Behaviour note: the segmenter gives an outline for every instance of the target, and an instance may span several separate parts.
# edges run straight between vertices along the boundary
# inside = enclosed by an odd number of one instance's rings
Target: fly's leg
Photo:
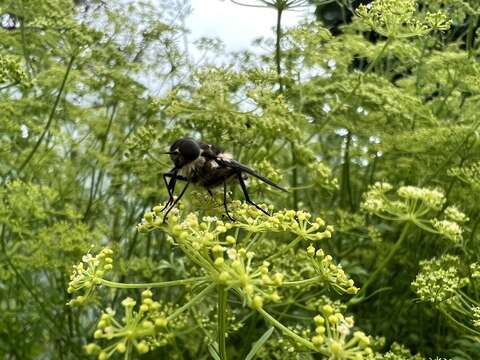
[[[263,209],[252,201],[250,198],[248,193],[247,188],[240,172],[238,174],[237,172],[237,177],[240,183],[245,199],[248,204],[252,205],[265,214],[269,216],[271,215]]]
[[[188,180],[185,186],[179,195],[173,202],[166,212],[163,219],[163,222],[165,222],[169,213],[175,206],[178,202],[183,196],[187,189],[190,183]]]
[[[163,174],[163,178],[168,192],[169,198],[166,204],[161,210],[162,213],[169,205],[171,205],[174,199],[173,194],[174,196],[174,190],[176,185],[176,181],[179,180],[183,181],[187,181],[187,178],[183,177],[184,176],[177,175],[177,170],[175,169],[170,172],[166,173]],[[171,178],[169,182],[167,182],[167,178]]]

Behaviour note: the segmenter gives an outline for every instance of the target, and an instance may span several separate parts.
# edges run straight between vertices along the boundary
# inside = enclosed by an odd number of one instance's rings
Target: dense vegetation
[[[193,61],[184,42],[189,4],[182,0],[111,2],[99,0],[1,0],[0,13],[0,357],[7,359],[79,359],[83,358],[168,359],[480,359],[480,112],[480,73],[477,23],[480,11],[476,0],[377,0],[351,9],[349,1],[336,1],[344,20],[328,25],[322,15],[322,1],[316,3],[316,20],[307,19],[295,28],[282,28],[282,14],[308,6],[307,0],[251,0],[247,4],[270,7],[278,22],[272,39],[258,39],[256,51],[224,55],[218,40],[202,39],[196,43],[201,60]],[[240,188],[230,183],[228,201],[234,222],[224,216],[222,188],[211,198],[202,188],[190,189],[165,222],[161,210],[168,196],[161,174],[171,168],[170,159],[164,153],[175,139],[188,136],[222,145],[237,159],[290,190],[284,194],[250,177],[250,195],[273,215],[268,216],[244,202]],[[213,60],[221,56],[226,60],[222,66]]]

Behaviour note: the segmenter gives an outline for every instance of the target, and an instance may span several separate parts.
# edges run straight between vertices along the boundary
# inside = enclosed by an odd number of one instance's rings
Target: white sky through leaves
[[[186,26],[190,29],[189,41],[193,42],[201,37],[215,37],[219,38],[224,42],[227,52],[232,51],[239,51],[251,48],[252,41],[259,37],[273,37],[273,33],[276,20],[276,14],[275,9],[246,7],[237,5],[228,0],[191,0],[191,4],[193,11],[186,21]],[[305,17],[305,10],[297,11],[288,11],[283,14],[282,19],[282,24],[287,27],[296,25],[301,19]]]

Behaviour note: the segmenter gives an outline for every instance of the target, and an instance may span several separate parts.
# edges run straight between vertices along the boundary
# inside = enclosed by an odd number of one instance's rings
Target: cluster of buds
[[[0,55],[0,84],[17,83],[27,83],[29,78],[25,70],[21,65],[19,59],[14,56],[10,55]]]
[[[230,212],[235,221],[227,223],[215,217],[199,217],[194,212],[183,216],[178,209],[173,209],[165,222],[161,216],[162,207],[158,206],[146,213],[142,222],[139,226],[139,231],[150,231],[158,228],[168,234],[167,239],[185,253],[187,257],[200,267],[208,280],[212,282],[208,288],[230,289],[240,296],[244,305],[254,309],[297,343],[312,350],[316,349],[323,354],[329,353],[333,358],[346,359],[368,358],[372,353],[368,338],[361,331],[350,334],[354,319],[344,317],[339,313],[324,307],[324,316],[317,317],[317,322],[323,321],[326,325],[317,325],[317,333],[310,342],[310,334],[299,335],[287,328],[269,314],[265,305],[281,301],[280,289],[285,287],[314,285],[329,286],[341,293],[356,294],[358,289],[340,266],[333,262],[333,258],[312,246],[320,240],[331,238],[333,230],[333,226],[327,226],[321,218],[312,219],[312,215],[304,211],[284,210],[275,212],[270,216],[266,216],[258,209],[247,204],[234,201],[229,206]],[[281,257],[293,255],[289,251],[304,240],[310,243],[306,256],[304,251],[294,251],[293,256],[304,262],[312,277],[305,280],[304,273],[294,281],[287,281],[287,271],[272,271],[273,266],[283,267]],[[147,323],[150,333],[143,327],[132,332],[142,337],[143,349],[147,350],[156,344],[148,339],[157,339],[154,332],[155,323]],[[293,239],[286,245],[273,248],[273,255],[264,249],[273,245],[266,233],[289,233]],[[104,338],[112,335],[112,326],[108,330],[97,331],[99,337]],[[263,260],[257,260],[254,250],[258,250]],[[119,334],[124,326],[117,326]],[[146,322],[141,318],[138,323]],[[141,316],[141,311],[134,316]],[[300,275],[293,270],[292,274]]]
[[[433,31],[439,30],[444,31],[450,28],[451,22],[445,14],[441,12],[432,13],[428,11],[424,18],[419,18],[416,14],[416,0],[376,0],[366,5],[360,5],[357,9],[357,14],[361,21],[363,23],[380,34],[388,38],[406,38],[426,35]]]
[[[214,255],[215,259],[214,263],[218,271],[217,281],[221,284],[235,289],[242,294],[247,305],[253,308],[261,308],[264,304],[265,300],[276,302],[280,301],[280,296],[277,291],[278,287],[282,286],[285,276],[281,273],[270,274],[269,268],[271,263],[264,261],[260,266],[252,267],[252,260],[256,254],[241,247],[238,251],[232,248],[226,251],[226,260],[224,257],[224,250],[220,245],[211,250]]]
[[[480,263],[476,262],[477,263],[473,263],[470,265],[471,275],[472,278],[480,278]]]
[[[455,176],[463,182],[471,186],[475,190],[480,190],[480,161],[472,163],[467,166],[453,168],[449,169],[447,173],[451,176]]]
[[[248,232],[253,233],[276,232],[281,231],[279,226],[280,222],[276,217],[277,213],[273,213],[271,217],[266,217],[260,210],[246,203],[245,203],[236,200],[232,202],[231,207],[235,221],[233,225],[237,228],[242,229]],[[260,205],[264,209],[265,209],[271,213],[273,210],[273,206]]]
[[[480,307],[478,306],[476,306],[472,308],[473,314],[473,318],[472,322],[474,327],[478,329],[480,329]]]
[[[459,224],[468,221],[468,217],[454,206],[447,207],[444,212],[445,219],[438,219],[434,217],[435,213],[441,210],[446,200],[443,192],[437,189],[420,188],[412,186],[404,186],[399,188],[397,192],[397,197],[387,195],[393,188],[389,183],[375,183],[364,195],[364,200],[361,205],[362,209],[367,212],[386,220],[410,222],[422,229],[428,232],[444,236],[454,242],[459,242],[462,238],[462,229]]]
[[[470,219],[462,212],[456,207],[454,206],[448,206],[444,211],[445,216],[450,220],[459,223],[464,223],[469,221]]]
[[[253,167],[257,170],[257,171],[274,182],[275,183],[279,183],[282,181],[283,177],[282,173],[275,168],[272,164],[272,163],[266,160],[263,160]],[[254,182],[253,187],[255,187],[255,183],[257,183],[263,187],[264,187],[264,183],[254,177],[250,178]]]
[[[440,210],[445,202],[445,198],[444,194],[440,190],[436,189],[421,188],[412,186],[403,186],[398,189],[397,193],[401,197],[412,204],[408,207],[415,209],[416,202],[421,202],[426,208],[436,210]]]
[[[111,270],[113,261],[112,257],[113,251],[108,248],[104,248],[98,255],[94,256],[89,253],[83,256],[82,261],[78,264],[73,266],[73,270],[70,279],[69,285],[67,290],[69,294],[82,290],[84,291],[84,295],[80,295],[68,302],[67,305],[79,305],[83,304],[93,297],[97,286],[101,284],[105,273]]]
[[[159,302],[152,300],[152,293],[149,289],[142,292],[140,307],[135,311],[136,301],[129,297],[126,298],[121,302],[124,309],[124,315],[120,320],[116,319],[116,313],[111,309],[107,309],[101,316],[94,334],[94,339],[97,341],[86,345],[85,349],[88,354],[97,355],[99,360],[106,360],[116,353],[125,354],[130,354],[134,349],[140,354],[144,354],[157,347],[167,345],[173,335],[169,332],[168,328],[169,322],[166,314],[172,310],[163,306]],[[180,321],[175,321],[177,327]],[[102,346],[97,343],[98,341]]]
[[[456,256],[446,255],[438,259],[436,258],[420,262],[421,269],[412,283],[413,288],[422,301],[425,301],[438,304],[444,302],[448,304],[453,302],[459,294],[458,291],[469,283],[469,279],[465,277],[461,277],[458,270],[460,263],[460,259]]]
[[[348,277],[341,265],[335,264],[331,255],[326,255],[322,249],[316,250],[310,245],[306,252],[312,257],[312,263],[315,271],[318,275],[318,282],[327,284],[340,293],[355,294],[360,290],[354,286],[354,281]]]
[[[227,232],[232,229],[240,229],[252,234],[258,234],[268,232],[289,232],[297,236],[298,240],[316,241],[331,238],[333,230],[333,226],[325,226],[325,222],[319,217],[310,222],[311,214],[303,211],[285,210],[275,212],[267,218],[259,209],[239,201],[234,201],[229,205],[230,211],[236,222],[225,222],[215,217],[204,217],[200,220],[195,213],[190,213],[182,219],[180,211],[175,208],[171,211],[168,220],[164,222],[161,213],[163,206],[155,206],[152,211],[146,212],[142,221],[137,227],[138,231],[145,232],[157,229],[163,230],[180,245],[184,242],[188,242],[194,249],[210,248],[216,245],[232,245],[231,241],[227,241]],[[274,210],[269,207],[269,211]]]
[[[462,228],[455,222],[447,220],[443,220],[431,219],[431,223],[436,232],[455,242],[461,241],[462,237]]]
[[[324,354],[330,359],[374,359],[374,353],[370,346],[370,338],[360,331],[356,331],[352,333],[354,322],[352,317],[344,317],[340,312],[336,312],[332,306],[328,304],[322,307],[321,313],[314,317],[315,326],[315,334],[310,340],[318,350]]]
[[[463,268],[459,256],[445,255],[438,259],[434,258],[420,263],[421,269],[412,285],[413,288],[422,301],[431,302],[450,321],[456,326],[460,323],[462,324],[462,329],[468,333],[478,337],[480,325],[480,309],[474,283],[479,275],[478,270],[478,264],[474,263],[470,268],[471,272],[470,277],[462,276]]]
[[[174,226],[171,222],[166,230],[172,238],[176,239],[178,244],[187,244],[196,250],[198,250],[212,247],[219,244],[225,244],[223,238],[225,233],[232,227],[232,223],[226,223],[215,217],[203,217],[200,222],[196,214],[190,213],[184,218],[186,219]]]
[[[310,213],[302,211],[286,210],[288,211],[279,212],[275,214],[282,225],[283,230],[297,235],[301,239],[314,242],[319,240],[331,238],[333,231],[334,231],[333,226],[329,225],[325,227],[325,223],[322,218],[318,217],[312,222]]]
[[[333,177],[331,168],[321,161],[314,161],[308,165],[309,171],[313,174],[312,178],[315,184],[328,190],[333,190],[339,188],[338,181],[335,177]]]
[[[145,212],[141,223],[137,225],[137,230],[140,232],[148,232],[160,227],[164,226],[164,219],[162,215],[163,210],[165,210],[167,204],[159,204],[150,211]],[[181,204],[179,204],[178,207],[172,209],[169,215],[169,219],[173,224],[179,219]]]
[[[380,183],[378,182],[371,186],[368,191],[363,195],[364,199],[361,205],[362,209],[369,213],[373,213],[385,218],[395,220],[408,220],[413,217],[419,217],[427,213],[432,210],[440,210],[445,201],[445,196],[440,190],[436,189],[420,188],[412,186],[402,186],[397,191],[398,199],[394,199],[386,196],[394,187],[388,183]]]

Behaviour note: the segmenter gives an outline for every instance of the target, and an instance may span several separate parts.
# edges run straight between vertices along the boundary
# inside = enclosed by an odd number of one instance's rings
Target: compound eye
[[[201,150],[198,144],[194,140],[188,139],[182,139],[178,144],[178,148],[181,154],[185,159],[194,161],[193,160],[197,159],[200,155]]]

